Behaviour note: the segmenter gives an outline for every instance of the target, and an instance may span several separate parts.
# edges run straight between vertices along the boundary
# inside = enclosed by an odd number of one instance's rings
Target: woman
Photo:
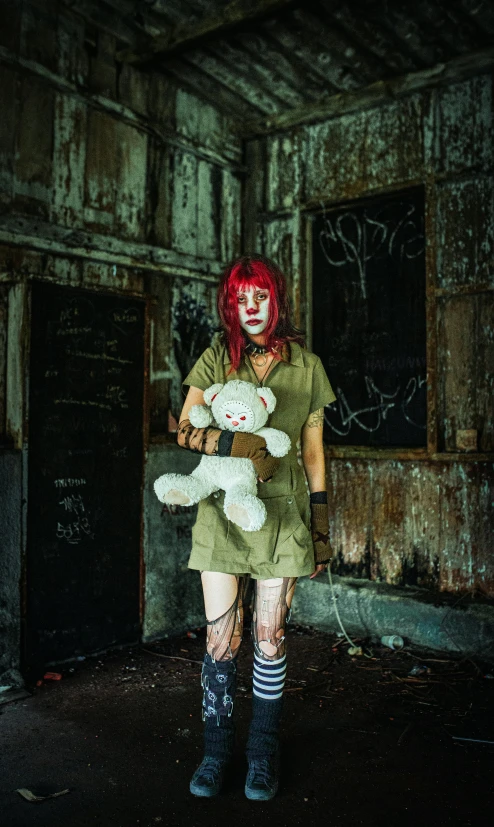
[[[234,727],[232,718],[236,680],[236,660],[242,636],[244,598],[250,577],[255,581],[253,623],[254,662],[252,719],[247,744],[248,771],[245,792],[249,799],[266,800],[275,796],[278,786],[278,739],[286,665],[285,625],[297,578],[308,573],[312,579],[324,571],[331,555],[330,549],[323,441],[323,408],[336,399],[319,358],[303,348],[303,338],[290,321],[286,282],[279,268],[265,257],[253,255],[240,258],[227,269],[218,288],[218,306],[223,332],[202,355],[183,383],[189,388],[180,418],[178,441],[182,447],[208,454],[251,458],[259,480],[259,494],[267,509],[266,523],[259,532],[246,532],[227,520],[222,510],[223,494],[213,495],[199,503],[189,567],[201,571],[207,626],[207,647],[202,672],[205,755],[189,786],[194,795],[211,797],[220,791],[226,765],[233,751]],[[287,432],[293,442],[290,453],[280,461],[269,455],[264,440],[254,434],[225,432],[211,427],[196,430],[187,419],[191,406],[204,403],[203,391],[214,383],[240,379],[271,387],[278,402],[268,424]],[[310,492],[310,504],[303,472],[297,460],[297,441],[301,438],[302,460]]]

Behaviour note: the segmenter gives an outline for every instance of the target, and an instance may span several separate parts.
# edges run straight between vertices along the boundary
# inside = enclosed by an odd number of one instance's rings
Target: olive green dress
[[[314,571],[314,558],[310,527],[310,507],[304,473],[297,459],[297,444],[304,424],[311,413],[334,401],[335,396],[320,359],[297,344],[292,342],[290,360],[275,363],[271,368],[263,385],[271,388],[277,399],[276,409],[269,417],[267,425],[286,432],[293,443],[288,455],[281,459],[279,468],[270,483],[259,483],[257,492],[267,508],[267,519],[260,531],[246,532],[227,519],[223,510],[224,492],[213,494],[199,503],[197,520],[192,532],[192,550],[188,565],[192,569],[238,574],[249,574],[255,579],[302,576]],[[185,379],[183,384],[205,390],[213,384],[239,379],[261,385],[246,355],[238,370],[227,375],[231,364],[227,349],[216,336],[211,347],[207,348]]]

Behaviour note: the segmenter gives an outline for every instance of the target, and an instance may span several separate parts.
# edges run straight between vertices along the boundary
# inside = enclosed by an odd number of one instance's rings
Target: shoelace
[[[206,758],[203,762],[200,769],[200,776],[206,779],[214,782],[216,780],[216,776],[220,773],[221,769],[221,762],[216,759],[212,758]]]
[[[253,783],[260,783],[269,786],[272,781],[272,776],[273,774],[270,759],[257,759],[252,761],[250,767],[253,774]]]

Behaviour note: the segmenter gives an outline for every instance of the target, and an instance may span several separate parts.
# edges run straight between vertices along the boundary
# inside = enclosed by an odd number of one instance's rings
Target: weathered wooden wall
[[[151,294],[156,299],[152,306],[151,429],[155,432],[166,430],[169,407],[176,415],[180,400],[175,328],[197,312],[197,300],[211,312],[201,325],[209,330],[214,316],[213,287],[224,262],[240,251],[241,141],[231,134],[226,117],[160,75],[145,72],[115,61],[116,39],[96,29],[60,2],[32,0],[21,4],[0,0],[0,279],[4,282],[25,282],[34,277],[98,289]],[[14,341],[18,341],[5,290],[0,294],[0,399],[4,400],[9,358],[16,360],[15,353],[7,354],[7,326]],[[23,438],[18,429],[13,434],[2,402],[0,406],[0,436],[19,446]],[[178,314],[171,312],[172,297],[181,294]]]
[[[249,141],[246,156],[250,168],[245,200],[245,248],[261,250],[279,261],[289,274],[298,320],[310,333],[310,255],[308,227],[310,212],[324,205],[423,184],[426,193],[427,275],[428,444],[426,452],[367,451],[328,447],[328,486],[334,518],[332,531],[337,559],[335,571],[396,584],[419,584],[437,590],[482,592],[494,597],[494,474],[493,459],[494,421],[494,296],[493,75],[483,74],[471,79],[409,95],[403,99]],[[457,448],[457,430],[474,429],[478,431],[478,454],[464,455]]]

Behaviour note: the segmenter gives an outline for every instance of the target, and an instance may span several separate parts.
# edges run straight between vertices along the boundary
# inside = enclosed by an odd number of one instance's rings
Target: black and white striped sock
[[[275,700],[282,697],[284,687],[286,671],[286,655],[275,661],[269,661],[261,660],[255,653],[254,658],[253,683],[253,694],[265,700]]]

